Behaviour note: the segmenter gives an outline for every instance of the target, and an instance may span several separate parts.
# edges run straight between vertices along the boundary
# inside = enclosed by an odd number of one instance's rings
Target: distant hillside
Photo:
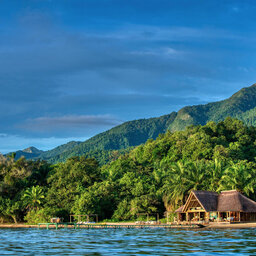
[[[132,121],[126,122],[107,131],[99,134],[84,142],[78,144],[71,148],[67,148],[68,144],[62,145],[60,150],[58,150],[59,154],[56,154],[56,149],[51,150],[44,153],[40,155],[40,158],[54,162],[63,161],[72,156],[78,156],[90,152],[102,151],[115,150],[125,149],[131,147],[139,145],[146,142],[149,138],[156,139],[160,133],[165,133],[168,126],[172,123],[178,113],[174,112],[173,113],[157,118],[143,119]]]
[[[137,120],[126,122],[107,131],[99,134],[84,142],[71,142],[60,146],[54,149],[42,153],[35,157],[47,160],[51,162],[56,162],[63,161],[72,156],[77,156],[86,154],[99,156],[99,152],[124,149],[145,143],[150,138],[155,139],[159,134],[164,133],[168,130],[172,131],[183,130],[189,125],[205,125],[207,122],[212,121],[218,122],[223,120],[229,116],[242,120],[245,124],[249,125],[256,126],[256,84],[253,85],[242,89],[226,100],[203,105],[189,106],[183,108],[177,112],[173,112],[170,114],[155,118]]]
[[[227,116],[235,117],[243,121],[248,125],[253,125],[254,127],[256,123],[254,119],[256,119],[256,83],[250,87],[244,88],[239,91],[227,99],[222,101],[206,104],[205,105],[189,106],[182,108],[178,113],[174,121],[168,128],[172,131],[180,130],[184,130],[186,126],[193,124],[196,125],[200,124],[205,125],[209,121],[213,121],[218,122],[224,120]]]
[[[72,150],[73,150],[83,142],[81,142],[72,141],[65,144],[59,146],[51,150],[43,152],[40,156],[36,157],[39,158],[40,158],[44,160],[49,160],[47,161],[53,162],[52,159],[53,158],[59,155],[64,154],[67,152],[72,152]]]
[[[15,154],[15,159],[20,159],[18,158],[25,157],[27,159],[36,158],[38,157],[43,153],[45,152],[34,147],[30,147],[28,148],[27,148],[23,150],[19,150],[15,152],[16,156]],[[7,155],[9,155],[8,153]]]

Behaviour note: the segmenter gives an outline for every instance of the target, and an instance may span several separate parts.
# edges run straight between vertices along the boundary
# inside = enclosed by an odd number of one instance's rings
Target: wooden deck
[[[163,228],[167,229],[176,228],[174,229],[181,228],[190,228],[188,229],[195,228],[202,228],[206,226],[199,224],[178,225],[176,224],[145,224],[141,225],[135,224],[81,224],[68,222],[66,223],[38,223],[38,229],[43,228],[49,229],[51,228],[55,229],[66,228],[72,228],[77,229],[81,228],[90,229],[117,229],[126,228],[131,229],[138,228],[142,229],[143,228]]]

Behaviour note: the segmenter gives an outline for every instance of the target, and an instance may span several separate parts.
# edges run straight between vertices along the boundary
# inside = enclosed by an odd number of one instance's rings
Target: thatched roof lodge
[[[225,221],[236,222],[245,222],[256,221],[256,202],[246,197],[239,192],[235,190],[231,190],[229,191],[223,191],[219,194],[215,192],[207,191],[192,191],[189,196],[185,204],[181,207],[175,211],[178,215],[178,220],[181,221],[195,221],[193,222],[203,221],[207,222],[212,221],[221,222]]]

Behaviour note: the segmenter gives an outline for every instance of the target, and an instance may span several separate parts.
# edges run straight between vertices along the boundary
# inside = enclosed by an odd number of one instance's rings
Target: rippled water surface
[[[0,255],[256,255],[256,229],[232,229],[200,230],[168,230],[157,228],[147,229],[124,229],[112,230],[100,229],[91,230],[84,229],[76,230],[70,229],[50,230],[40,229],[42,230],[32,229],[0,229]]]

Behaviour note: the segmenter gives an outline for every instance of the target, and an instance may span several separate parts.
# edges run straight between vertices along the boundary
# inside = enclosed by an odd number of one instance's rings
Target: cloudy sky
[[[239,89],[250,85],[256,82],[256,18],[256,1],[208,0],[39,0],[0,0],[0,134],[0,152],[4,153],[25,148],[32,145],[44,150],[50,149],[71,140],[84,140],[98,133],[128,120],[158,116],[170,113],[186,105],[200,104],[223,99],[230,96]]]

